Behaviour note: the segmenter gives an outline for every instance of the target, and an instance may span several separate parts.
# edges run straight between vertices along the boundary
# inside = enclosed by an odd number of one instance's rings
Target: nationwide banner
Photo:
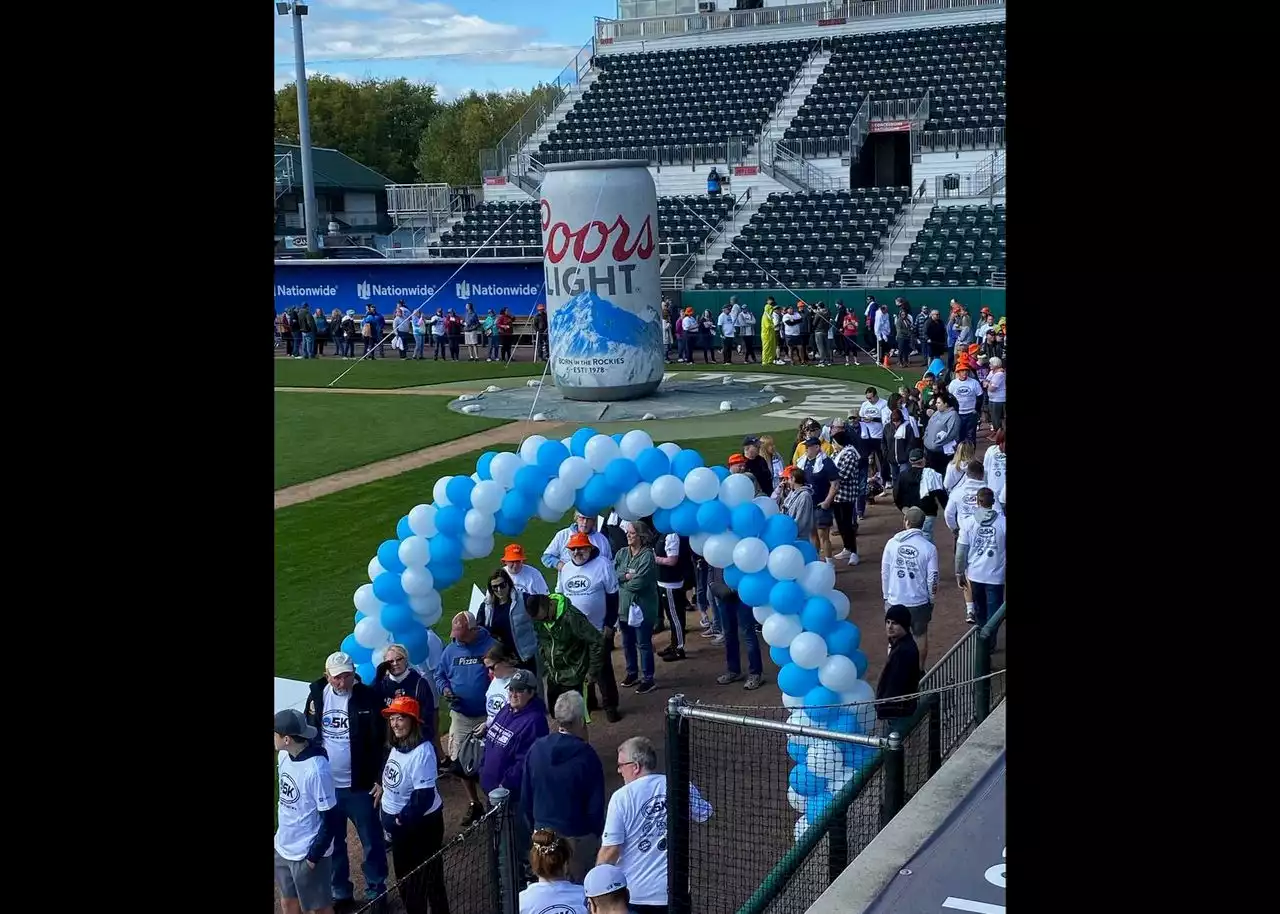
[[[438,307],[456,309],[460,315],[466,303],[471,302],[482,316],[491,308],[496,312],[506,306],[514,316],[530,314],[538,303],[545,302],[545,282],[541,263],[468,264],[453,276],[458,264],[428,264],[389,261],[385,264],[347,264],[332,261],[315,264],[276,264],[274,273],[275,309],[277,313],[306,303],[311,309],[320,308],[327,314],[335,308],[364,313],[367,303],[373,303],[381,314],[390,314],[401,298],[412,310],[431,298],[427,308],[432,312]]]

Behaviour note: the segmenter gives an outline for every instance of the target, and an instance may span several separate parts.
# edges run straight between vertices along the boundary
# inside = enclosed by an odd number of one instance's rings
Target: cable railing
[[[983,127],[977,128],[938,130],[922,130],[919,135],[921,151],[925,152],[989,150],[1006,147],[1005,127]]]
[[[542,162],[574,162],[624,158],[645,160],[658,169],[687,166],[694,171],[699,166],[717,164],[736,165],[747,164],[754,137],[730,137],[723,140],[671,145],[631,144],[606,145],[601,147],[562,149],[541,152]]]

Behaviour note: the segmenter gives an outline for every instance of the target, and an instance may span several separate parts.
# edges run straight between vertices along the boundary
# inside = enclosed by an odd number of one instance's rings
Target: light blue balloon
[[[777,514],[767,519],[760,537],[771,550],[781,545],[792,543],[796,538],[798,531],[794,520],[785,514]]]
[[[814,669],[805,669],[792,662],[780,669],[777,678],[777,682],[780,689],[784,694],[798,698],[806,696],[811,690],[820,685],[818,671]]]
[[[829,654],[836,655],[852,656],[857,649],[860,642],[860,632],[856,625],[848,620],[838,621],[824,637]]]
[[[816,823],[831,804],[834,797],[833,793],[825,792],[825,793],[807,798],[805,814],[810,824]],[[835,785],[828,782],[828,791]]]
[[[398,539],[403,540],[413,535],[413,532],[409,524],[408,516],[406,515],[397,522],[396,532]]]
[[[435,586],[437,590],[442,590],[461,580],[463,573],[463,565],[460,560],[450,561],[436,561],[433,556],[433,561],[427,566],[432,573]]]
[[[802,763],[793,767],[788,778],[790,786],[801,795],[807,797],[824,794],[827,788],[827,779],[809,769],[807,764]]]
[[[794,737],[787,740],[787,752],[794,762],[801,764],[805,763],[807,756],[807,746],[800,743]]]
[[[769,655],[772,661],[781,669],[792,662],[789,650],[787,647],[774,646],[769,648]]]
[[[407,603],[393,603],[383,607],[380,614],[380,623],[384,629],[395,634],[403,631],[413,624],[420,624],[415,622],[412,610]]]
[[[557,473],[561,465],[570,455],[569,449],[561,442],[557,440],[549,440],[540,445],[536,456],[537,464],[549,475]]]
[[[864,678],[868,665],[868,659],[862,651],[856,649],[849,652],[848,655],[854,664],[859,678]]]
[[[655,528],[659,533],[668,534],[674,531],[671,522],[671,509],[661,508],[657,508],[652,516],[652,520]]]
[[[772,587],[769,597],[769,603],[777,612],[792,615],[797,615],[801,613],[805,605],[806,595],[802,587],[794,581],[779,581]]]
[[[698,505],[687,499],[671,511],[671,525],[676,533],[685,536],[692,536],[698,532]]]
[[[356,673],[359,677],[361,682],[367,685],[372,685],[376,676],[376,671],[371,662],[360,663],[356,667]]]
[[[663,475],[671,473],[671,461],[664,452],[655,447],[651,447],[643,450],[636,456],[634,461],[642,479],[651,483]]]
[[[678,452],[671,462],[672,474],[683,481],[693,469],[705,466],[704,459],[698,451],[691,449],[686,449]]]
[[[575,432],[571,437],[570,442],[570,449],[572,456],[585,457],[585,447],[588,441],[599,432],[589,427],[584,427]]]
[[[514,488],[522,494],[536,503],[545,488],[548,481],[548,475],[540,466],[528,465],[526,464],[518,469],[514,478]]]
[[[439,533],[452,537],[461,538],[465,533],[465,520],[466,510],[456,505],[449,505],[438,509],[435,516],[436,527]]]
[[[726,586],[732,590],[737,591],[744,574],[736,565],[731,565],[724,569],[724,577]]]
[[[766,569],[758,572],[745,574],[740,582],[738,590],[740,599],[749,606],[761,606],[769,604],[772,588],[778,583]]]
[[[495,528],[497,532],[505,536],[518,536],[522,534],[527,524],[527,519],[513,518],[499,512],[495,517]],[[436,580],[437,587],[441,586],[440,579],[437,575]]]
[[[620,445],[625,434],[620,432],[619,433],[615,433],[610,436],[614,441]]]
[[[525,523],[536,509],[537,501],[517,489],[513,489],[504,495],[499,510],[500,515],[510,520],[517,520]],[[437,525],[439,526],[439,515],[437,515]]]
[[[452,505],[460,508],[465,512],[471,505],[470,494],[475,485],[475,481],[471,479],[469,475],[456,475],[446,484],[446,494]]]
[[[836,610],[830,600],[821,596],[812,596],[805,602],[801,615],[802,624],[805,630],[824,636],[833,629],[838,620]]]
[[[397,574],[405,570],[405,566],[398,557],[399,541],[389,539],[380,544],[376,553],[379,562],[385,571],[392,572]]]
[[[462,547],[460,540],[455,537],[439,533],[428,539],[430,555],[432,563],[456,561],[461,561]]]
[[[478,458],[476,468],[476,474],[483,480],[492,480],[491,465],[492,461],[496,456],[496,452],[490,451],[486,451]]]
[[[617,491],[611,487],[603,474],[595,474],[578,493],[576,500],[578,509],[589,516],[599,515],[619,497]]]
[[[747,502],[732,508],[730,525],[733,532],[741,538],[752,537],[758,537],[765,527],[766,518],[762,510],[757,505]]]
[[[824,686],[819,685],[808,692],[804,697],[804,710],[815,722],[825,724],[826,720],[833,719],[839,712],[839,707],[822,707],[826,706],[837,706],[840,700],[837,694]]]
[[[346,636],[340,645],[340,649],[351,657],[352,661],[357,664],[369,662],[372,655],[371,649],[363,647],[357,642],[353,633]]]
[[[408,598],[401,585],[399,573],[389,572],[383,572],[373,582],[373,591],[380,601],[387,604],[405,602]]]
[[[804,558],[806,565],[810,562],[818,560],[818,555],[817,551],[810,541],[797,539],[792,543],[801,553]]]
[[[730,471],[727,467],[720,465],[715,465],[710,468],[720,481],[722,482],[730,475]]]
[[[609,462],[604,473],[605,479],[612,490],[618,493],[626,493],[642,479],[634,461],[624,457],[618,457]]]
[[[718,534],[724,532],[728,527],[731,517],[729,509],[717,499],[713,499],[697,506],[696,519],[697,525],[700,531],[709,534]]]
[[[428,657],[430,646],[428,631],[425,626],[415,620],[414,625],[402,632],[397,632],[396,636],[409,652],[409,659],[412,664],[419,664],[425,662]]]

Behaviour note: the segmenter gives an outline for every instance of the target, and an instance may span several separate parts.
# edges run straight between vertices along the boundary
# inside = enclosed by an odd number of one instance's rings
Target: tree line
[[[554,88],[540,84],[529,91],[470,93],[448,102],[439,101],[435,87],[403,79],[366,79],[355,83],[319,74],[307,79],[313,145],[334,148],[391,179],[395,183],[442,182],[454,185],[476,185],[481,183],[479,151],[493,147],[535,102],[554,98]],[[297,94],[292,83],[275,92],[275,135],[278,142],[298,143]]]

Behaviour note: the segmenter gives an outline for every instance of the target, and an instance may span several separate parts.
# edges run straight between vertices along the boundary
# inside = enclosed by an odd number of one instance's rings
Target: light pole
[[[298,104],[299,134],[304,200],[304,220],[308,253],[317,253],[319,233],[314,184],[307,79],[306,74],[302,19],[308,12],[308,6],[305,2],[281,0],[275,3],[277,13],[282,16],[291,16],[294,42],[297,100]]]

